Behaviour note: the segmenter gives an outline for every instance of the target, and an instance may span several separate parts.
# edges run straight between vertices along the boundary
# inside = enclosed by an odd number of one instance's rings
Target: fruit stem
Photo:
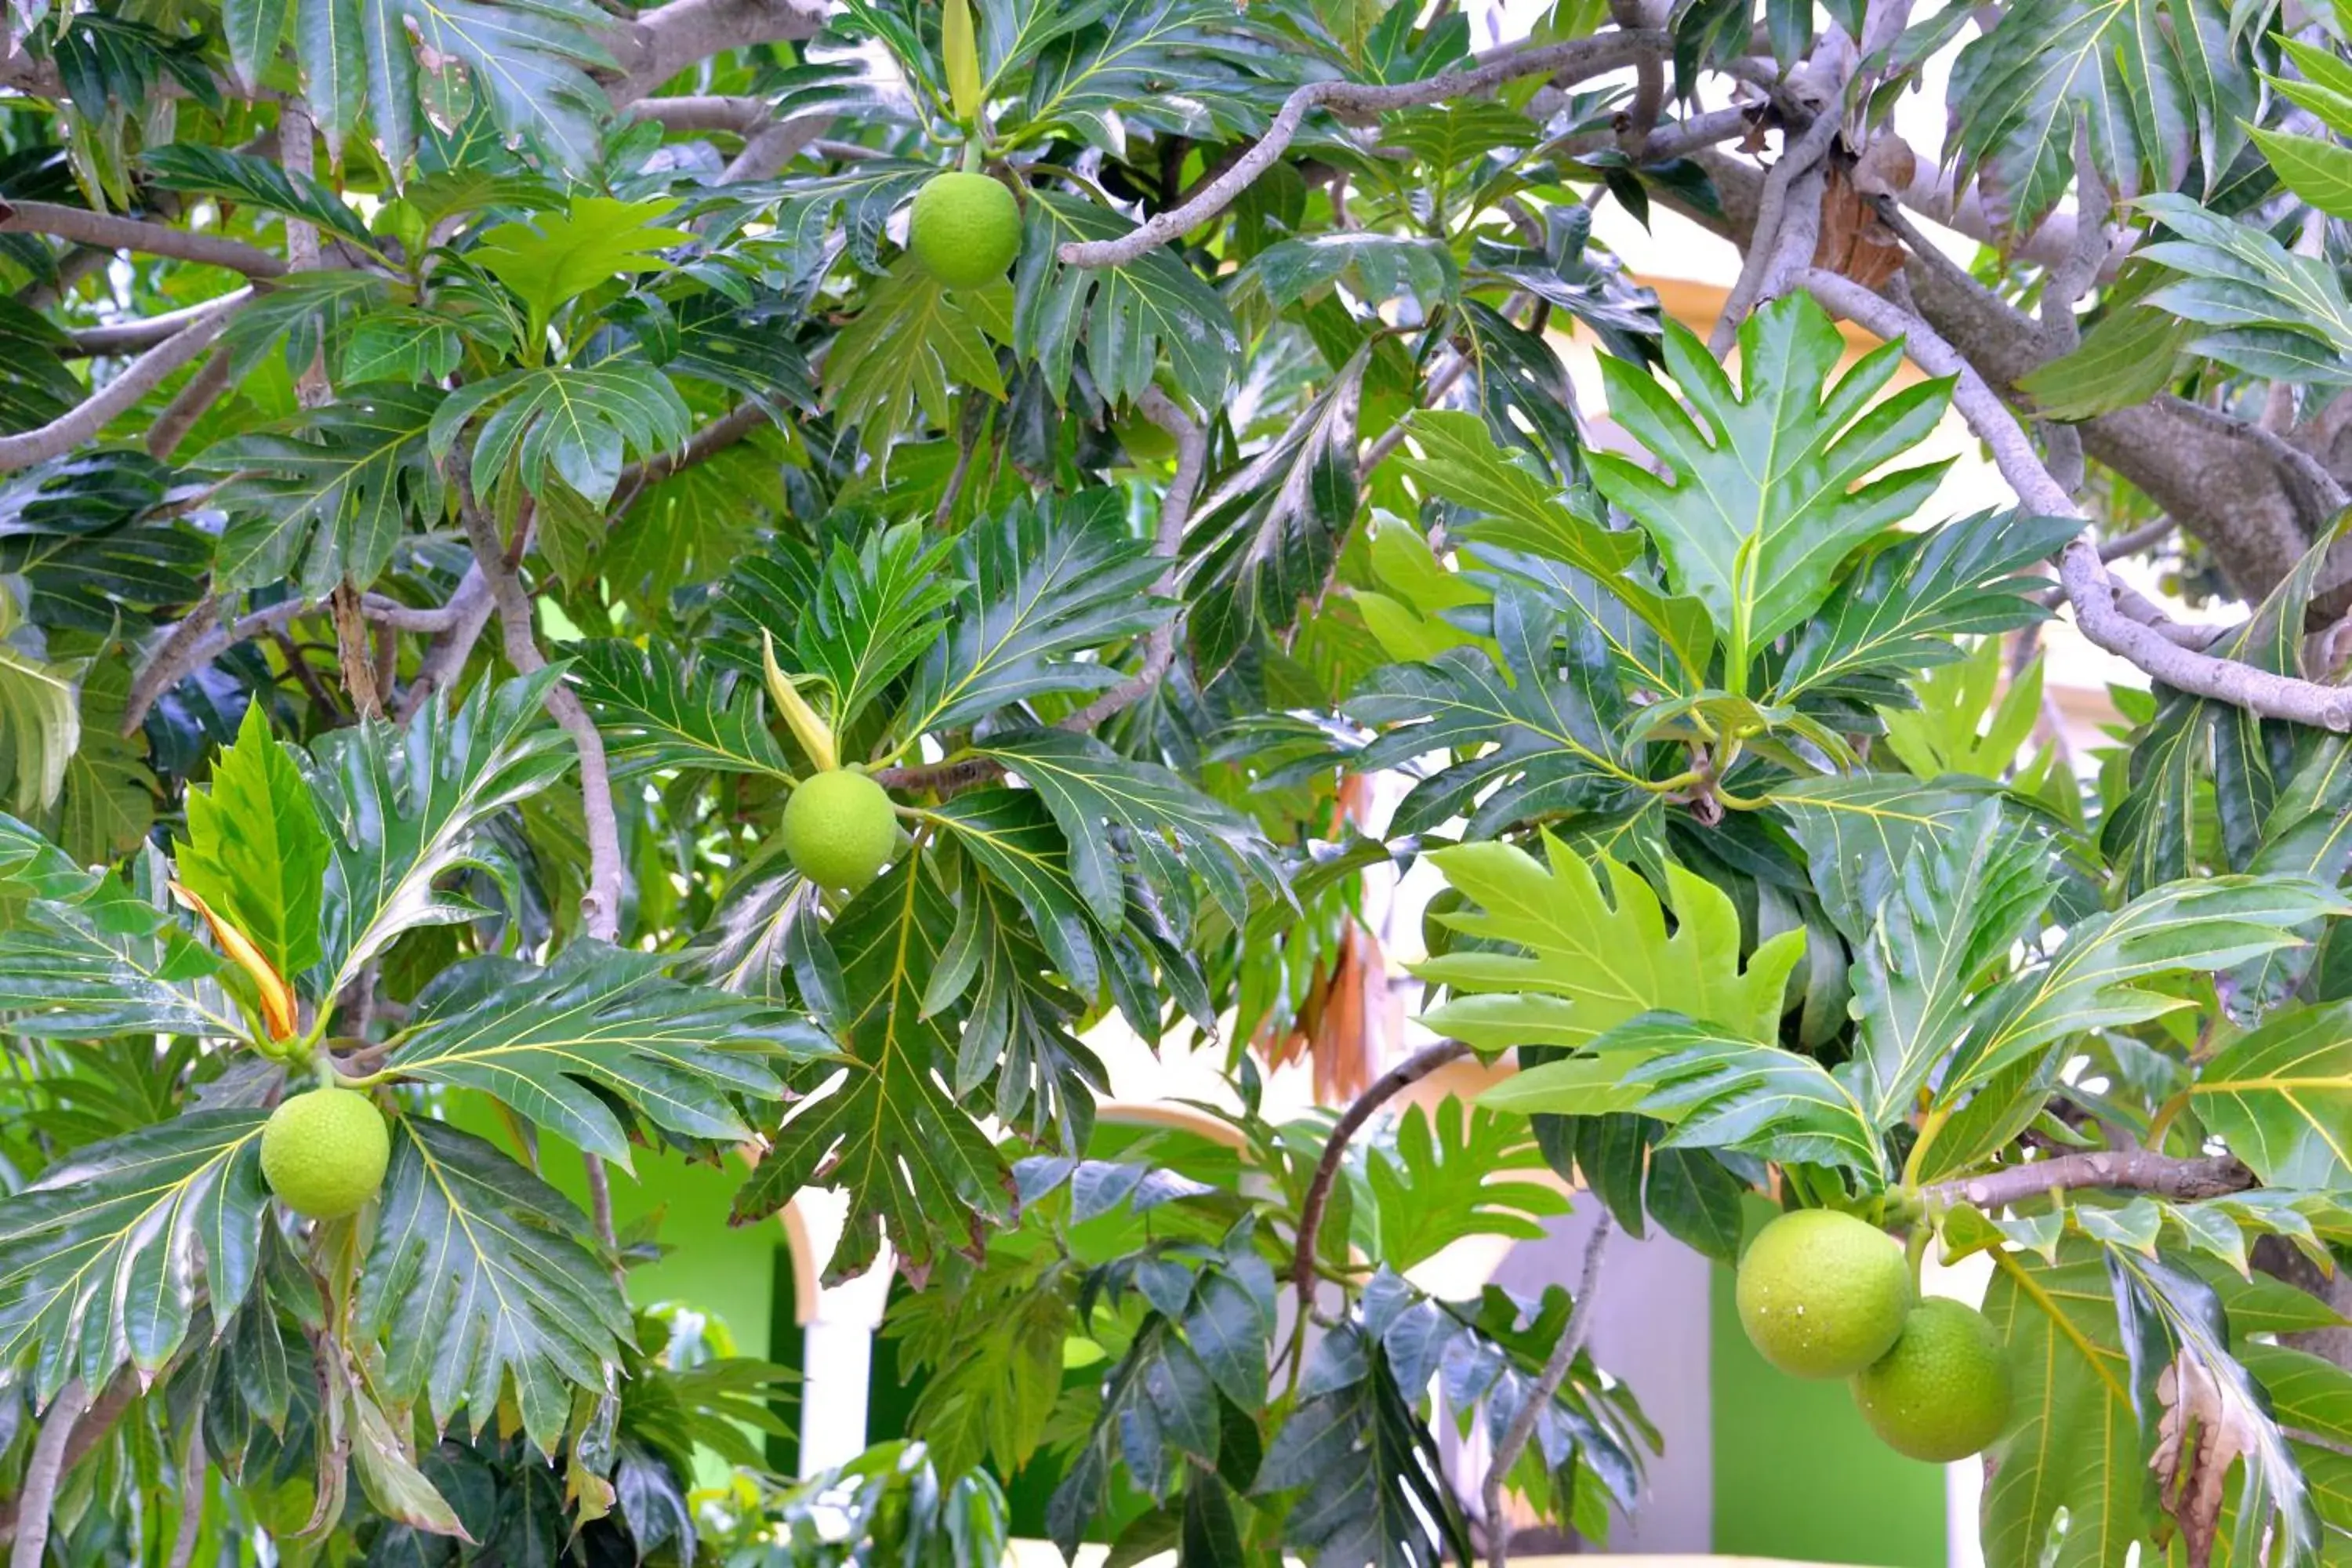
[[[1906,1259],[1916,1294],[1921,1286],[1925,1254],[1933,1228],[1924,1223],[1914,1226],[1907,1234],[1906,1243]]]
[[[974,132],[964,142],[961,157],[961,172],[968,174],[983,174],[984,151],[979,131],[975,128]]]
[[[314,1057],[312,1066],[317,1086],[321,1089],[333,1089],[341,1087],[339,1077],[330,1055],[322,1049]]]

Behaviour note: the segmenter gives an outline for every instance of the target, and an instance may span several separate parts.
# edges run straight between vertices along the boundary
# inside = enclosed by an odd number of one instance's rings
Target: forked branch
[[[2085,637],[2103,650],[2117,655],[2167,686],[2258,714],[2341,732],[2352,731],[2352,689],[2283,676],[2186,647],[2168,637],[2164,626],[2126,614],[2118,605],[2119,590],[2102,560],[2097,542],[2086,529],[2059,552],[2060,583]],[[1990,450],[2000,471],[2028,510],[2041,515],[2084,520],[2084,512],[2050,474],[2015,416],[1970,363],[1920,317],[1841,275],[1809,268],[1797,279],[1826,307],[1889,342],[1902,342],[1910,359],[1932,374],[1954,377],[1953,405]]]
[[[1329,79],[1306,84],[1291,93],[1263,136],[1187,200],[1152,216],[1129,233],[1112,239],[1066,243],[1057,252],[1066,264],[1093,268],[1124,266],[1216,216],[1283,156],[1310,111],[1319,108],[1343,113],[1371,114],[1428,105],[1486,91],[1504,82],[1534,75],[1581,79],[1660,56],[1671,47],[1671,36],[1660,29],[1606,32],[1589,38],[1508,51],[1475,67],[1412,82],[1373,85]]]

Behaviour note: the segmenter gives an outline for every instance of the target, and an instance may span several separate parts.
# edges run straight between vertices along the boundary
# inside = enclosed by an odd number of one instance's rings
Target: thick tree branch
[[[1214,218],[1284,154],[1311,110],[1319,108],[1343,113],[1370,114],[1430,104],[1483,92],[1511,79],[1537,75],[1580,79],[1658,57],[1672,46],[1663,30],[1612,31],[1564,43],[1505,51],[1474,68],[1412,82],[1370,85],[1329,79],[1309,83],[1291,92],[1264,135],[1224,171],[1181,204],[1155,215],[1127,234],[1113,239],[1064,244],[1058,253],[1065,264],[1086,267],[1122,266]]]
[[[0,201],[0,232],[46,235],[113,251],[127,251],[224,268],[252,278],[273,279],[289,270],[284,258],[243,242],[148,221],[47,203]]]
[[[620,68],[620,75],[607,83],[608,97],[615,109],[627,108],[688,67],[713,55],[765,43],[804,40],[821,29],[827,8],[823,0],[672,0],[607,34],[604,42]]]
[[[177,334],[142,356],[84,402],[44,426],[16,435],[0,437],[0,472],[12,471],[58,457],[98,436],[111,420],[127,412],[173,374],[194,359],[216,339],[244,299],[243,292],[214,301]]]
[[[1990,1212],[2061,1190],[2100,1188],[2141,1192],[2176,1200],[2198,1200],[2245,1191],[2258,1184],[2254,1173],[2232,1155],[2179,1157],[2137,1149],[2076,1152],[2013,1165],[1975,1176],[1931,1184],[1921,1190],[1931,1205],[1963,1202]]]
[[[1470,1047],[1459,1040],[1443,1040],[1429,1046],[1381,1075],[1342,1112],[1333,1127],[1304,1194],[1296,1233],[1292,1282],[1297,1300],[1297,1331],[1302,1333],[1311,1312],[1317,1276],[1318,1235],[1349,1143],[1383,1105],[1407,1088],[1470,1053]]]
[[[627,105],[626,113],[633,118],[656,121],[671,132],[726,132],[749,136],[771,119],[768,101],[756,96],[705,96],[648,97]]]
[[[2117,608],[2118,590],[2101,562],[2096,541],[2086,531],[2059,552],[2060,579],[2082,632],[2094,645],[2117,655],[2164,684],[2262,715],[2341,731],[2352,731],[2352,689],[2284,677],[2183,647],[2149,624]],[[1798,279],[1827,307],[1890,342],[1904,342],[1908,357],[1932,374],[1956,377],[1952,402],[1979,438],[1985,442],[2004,479],[2030,510],[2051,517],[2082,518],[2083,513],[2039,459],[2021,424],[1972,365],[1920,318],[1840,275],[1808,268]]]
[[[590,858],[588,882],[581,905],[584,935],[607,942],[616,941],[625,874],[607,756],[600,732],[575,692],[561,682],[549,689],[544,702],[549,712],[572,738],[578,754],[582,798]],[[547,668],[547,661],[537,644],[532,601],[509,561],[496,524],[473,496],[466,452],[461,446],[448,460],[466,531],[499,619],[507,660],[520,674],[532,675]]]
[[[1593,1304],[1597,1297],[1602,1258],[1613,1230],[1613,1217],[1604,1206],[1585,1246],[1578,1284],[1568,1321],[1538,1375],[1492,1452],[1482,1484],[1481,1501],[1486,1537],[1487,1568],[1507,1568],[1511,1530],[1501,1500],[1506,1479],[1532,1438],[1539,1419],[1564,1383],[1590,1331]]]

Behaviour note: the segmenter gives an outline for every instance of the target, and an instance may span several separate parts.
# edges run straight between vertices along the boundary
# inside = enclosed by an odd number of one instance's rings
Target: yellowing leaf
[[[266,1032],[273,1042],[291,1038],[299,1027],[299,1005],[290,986],[247,936],[217,914],[204,899],[175,880],[170,884],[173,898],[205,920],[225,954],[253,981],[257,993]]]

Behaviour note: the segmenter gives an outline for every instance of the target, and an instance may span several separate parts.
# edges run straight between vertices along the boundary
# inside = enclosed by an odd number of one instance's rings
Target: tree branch
[[[48,424],[20,434],[0,437],[0,472],[14,471],[62,455],[99,435],[110,421],[127,412],[169,376],[192,361],[215,341],[246,297],[242,291],[212,302],[181,331],[131,363],[105,387]]]
[[[629,104],[625,111],[633,118],[656,121],[672,132],[729,132],[748,137],[771,119],[768,100],[754,96],[708,96],[647,97]]]
[[[1469,1045],[1450,1038],[1429,1046],[1385,1072],[1353,1101],[1335,1122],[1302,1200],[1296,1234],[1292,1281],[1297,1300],[1297,1332],[1302,1335],[1312,1309],[1315,1286],[1318,1235],[1349,1142],[1385,1103],[1407,1088],[1471,1052]]]
[[[229,363],[226,353],[214,353],[172,398],[149,431],[143,445],[151,456],[160,460],[170,458],[192,428],[229,388]]]
[[[0,233],[40,234],[113,251],[127,251],[224,268],[252,278],[268,279],[282,275],[289,269],[284,258],[243,242],[148,221],[48,203],[0,201]]]
[[[1988,1212],[2060,1190],[2106,1188],[2141,1192],[2178,1200],[2197,1200],[2245,1191],[2258,1184],[2253,1172],[2232,1155],[2182,1158],[2137,1149],[2076,1152],[2009,1166],[1990,1173],[1927,1185],[1921,1192],[1931,1205],[1965,1202]]]
[[[607,93],[615,110],[627,108],[688,66],[713,55],[765,43],[804,40],[816,35],[824,24],[827,6],[819,0],[672,0],[605,35],[604,42],[620,68],[620,76],[607,82]]]
[[[1817,115],[1801,135],[1784,141],[1784,151],[1765,179],[1751,240],[1738,276],[1710,336],[1709,348],[1718,358],[1727,353],[1736,340],[1738,327],[1756,305],[1778,293],[1791,269],[1808,265],[1818,240],[1823,161],[1839,129],[1840,117],[1826,110]]]
[[[601,734],[575,692],[560,682],[546,692],[545,708],[572,739],[579,758],[581,791],[590,856],[588,885],[581,904],[584,935],[609,943],[616,939],[625,875],[607,757]],[[507,661],[521,675],[535,675],[548,667],[536,641],[531,601],[509,562],[495,522],[480,506],[472,490],[467,456],[462,445],[447,459],[462,520],[479,571],[499,620]]]
[[[1182,538],[1207,461],[1207,430],[1156,386],[1147,386],[1135,402],[1139,411],[1170,435],[1178,447],[1174,473],[1161,500],[1155,552],[1169,563],[1150,591],[1163,596],[1175,589]],[[1109,718],[1148,695],[1160,681],[1174,660],[1176,620],[1172,616],[1147,635],[1144,658],[1137,673],[1064,719],[1061,729],[1089,732]]]
[[[46,1553],[56,1492],[69,1465],[68,1447],[75,1430],[89,1407],[89,1396],[83,1382],[78,1378],[69,1380],[59,1392],[41,1423],[29,1457],[16,1507],[16,1525],[9,1568],[41,1568]]]
[[[2117,606],[2118,590],[2099,557],[2097,543],[2087,530],[2059,552],[2060,581],[2084,636],[2096,647],[2117,655],[2163,684],[2258,714],[2339,731],[2352,731],[2352,690],[2274,674],[2181,646],[2158,626],[2126,614]],[[1826,306],[1886,340],[1904,342],[1908,357],[1932,374],[1954,376],[1953,405],[1990,450],[1999,469],[2027,509],[2042,515],[2080,519],[2083,513],[2038,458],[2021,424],[1968,361],[1920,318],[1843,276],[1808,268],[1797,279]]]
[[[395,721],[405,722],[438,691],[453,689],[493,612],[491,590],[478,563],[467,568],[444,607],[450,619],[427,647],[415,675],[392,710]]]
[[[1586,78],[1659,56],[1672,46],[1669,35],[1660,30],[1614,31],[1569,42],[1506,51],[1476,67],[1412,82],[1370,85],[1329,79],[1308,83],[1292,91],[1263,136],[1218,177],[1207,183],[1188,200],[1151,216],[1124,236],[1106,240],[1066,243],[1057,253],[1065,264],[1092,268],[1123,266],[1215,217],[1280,158],[1297,135],[1307,113],[1318,107],[1344,113],[1375,113],[1424,105],[1486,91],[1506,81],[1529,76]]]
[[[1565,1381],[1591,1328],[1592,1306],[1597,1295],[1602,1258],[1613,1230],[1613,1215],[1603,1205],[1584,1250],[1578,1285],[1568,1321],[1539,1373],[1491,1455],[1482,1484],[1482,1513],[1485,1526],[1487,1568],[1507,1568],[1511,1531],[1503,1511],[1502,1494],[1507,1476],[1528,1447],[1541,1415]]]

